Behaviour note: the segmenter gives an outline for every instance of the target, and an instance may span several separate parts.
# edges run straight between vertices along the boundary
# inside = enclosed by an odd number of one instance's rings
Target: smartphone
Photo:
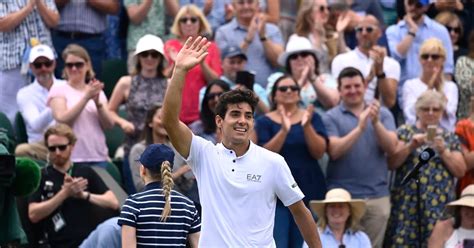
[[[236,75],[236,82],[234,83],[239,84],[244,86],[248,89],[253,91],[253,87],[255,82],[255,74],[252,73],[248,71],[238,71]]]
[[[427,128],[427,140],[431,142],[433,142],[435,137],[436,137],[437,131],[437,126],[435,125],[429,125]]]

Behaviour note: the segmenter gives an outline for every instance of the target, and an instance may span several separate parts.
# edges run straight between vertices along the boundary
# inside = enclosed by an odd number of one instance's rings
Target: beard
[[[36,77],[37,81],[43,84],[48,83],[52,78],[52,73],[41,73],[43,74],[36,75]]]

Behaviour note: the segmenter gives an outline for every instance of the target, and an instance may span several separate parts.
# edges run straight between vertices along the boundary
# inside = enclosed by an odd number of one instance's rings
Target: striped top
[[[92,34],[100,34],[106,29],[107,25],[107,19],[106,21],[107,14],[101,12],[88,5],[86,0],[70,0],[64,7],[59,9],[60,17],[60,21],[56,29],[60,31],[69,32],[80,32]]]
[[[171,213],[166,222],[160,222],[161,214],[165,204],[164,196],[161,187],[160,182],[153,182],[146,185],[143,192],[137,193],[130,196],[123,205],[118,224],[123,225],[131,226],[136,228],[137,247],[153,246],[170,247],[186,247],[187,235],[193,233],[200,231],[200,219],[193,202],[178,192],[173,190],[171,193]]]

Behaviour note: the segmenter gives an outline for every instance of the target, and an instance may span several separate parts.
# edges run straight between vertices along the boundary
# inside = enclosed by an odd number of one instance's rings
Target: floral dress
[[[405,161],[396,171],[394,186],[391,192],[391,201],[392,207],[385,240],[389,247],[416,247],[418,243],[418,225],[421,225],[423,247],[426,247],[426,242],[436,222],[441,216],[446,204],[451,201],[455,200],[455,178],[446,168],[438,154],[425,165],[420,168],[420,173],[421,211],[422,209],[421,221],[418,220],[417,205],[417,186],[414,179],[404,186],[401,185],[402,178],[417,164],[419,160],[418,156],[428,145],[423,145],[410,154]],[[402,125],[398,130],[398,138],[402,141],[409,142],[414,134],[424,133],[414,125]],[[451,151],[461,151],[460,141],[455,134],[443,129],[442,136],[447,146]]]

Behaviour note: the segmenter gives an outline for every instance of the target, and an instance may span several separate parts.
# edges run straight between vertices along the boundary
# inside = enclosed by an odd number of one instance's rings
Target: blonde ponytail
[[[174,185],[173,178],[172,180],[171,168],[170,164],[168,161],[164,161],[161,166],[161,180],[163,192],[165,199],[165,205],[163,209],[161,217],[161,221],[166,222],[166,219],[170,216],[171,212],[171,205],[170,201],[171,195],[171,191]]]

